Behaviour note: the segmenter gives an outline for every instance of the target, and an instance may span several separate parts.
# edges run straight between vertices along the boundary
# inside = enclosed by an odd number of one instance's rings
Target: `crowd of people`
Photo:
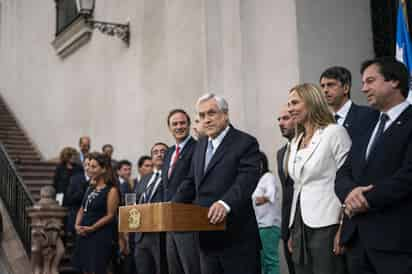
[[[76,240],[73,263],[80,273],[175,274],[279,274],[279,244],[281,240],[289,274],[385,274],[389,273],[412,274],[412,222],[409,217],[412,207],[412,108],[406,99],[409,91],[409,73],[403,64],[390,57],[367,60],[361,65],[362,91],[366,96],[370,106],[360,106],[351,101],[352,76],[348,69],[338,66],[328,68],[319,76],[319,84],[303,83],[289,89],[288,99],[278,113],[278,123],[281,134],[288,141],[277,153],[277,177],[270,170],[267,157],[260,149],[257,138],[235,128],[229,119],[229,104],[223,97],[213,94],[204,94],[196,102],[196,114],[191,135],[191,118],[184,109],[174,109],[169,112],[166,125],[175,141],[172,146],[156,141],[147,156],[142,156],[137,162],[138,178],[132,179],[133,164],[127,160],[116,161],[112,157],[114,149],[110,144],[104,145],[101,152],[90,152],[91,139],[86,136],[79,139],[80,153],[69,147],[62,150],[54,181],[58,201],[69,209],[66,225],[66,236]],[[127,193],[134,193],[134,203],[172,202],[191,203],[209,208],[208,219],[213,225],[226,221],[225,231],[146,233],[118,233],[117,228],[117,210],[119,205],[127,204]]]

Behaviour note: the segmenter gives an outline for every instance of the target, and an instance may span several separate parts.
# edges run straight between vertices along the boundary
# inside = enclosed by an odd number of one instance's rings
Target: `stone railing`
[[[46,186],[41,189],[40,196],[40,200],[33,206],[26,209],[31,222],[31,261],[34,274],[59,274],[58,270],[60,262],[64,255],[65,249],[62,239],[64,228],[64,218],[67,214],[67,210],[59,205],[58,204],[55,199],[55,192],[54,188],[50,186]]]

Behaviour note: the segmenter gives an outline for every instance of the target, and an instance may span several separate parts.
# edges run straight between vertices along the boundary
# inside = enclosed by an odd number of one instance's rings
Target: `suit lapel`
[[[370,152],[370,156],[369,154],[368,159],[373,159],[373,156],[380,151],[383,147],[381,144],[385,141],[386,138],[391,138],[390,136],[395,134],[396,135],[399,130],[402,130],[402,126],[406,124],[410,118],[410,117],[412,113],[412,106],[408,106],[398,117],[384,132],[376,147],[371,151]],[[366,143],[365,147],[367,148],[369,141],[369,137]],[[371,134],[368,136],[370,137],[373,131],[373,127]],[[366,150],[365,148],[365,154],[363,155],[366,155]]]
[[[324,130],[325,129],[317,129],[314,134],[311,141],[307,152],[302,159],[302,163],[297,173],[298,175],[299,178],[300,176],[304,166],[306,163],[310,158],[319,145],[322,138],[322,134]],[[293,152],[296,154],[298,149],[298,144],[299,144],[301,140],[303,135],[302,135],[300,136],[299,137],[297,144],[296,142],[295,149],[297,151]]]
[[[177,169],[179,165],[180,167],[181,162],[180,160],[185,156],[187,152],[190,148],[190,147],[194,141],[192,137],[190,137],[190,138],[185,145],[180,153],[179,158],[178,158],[176,163],[171,173],[170,178],[167,178],[168,181],[171,181],[174,176],[176,168]],[[170,157],[174,154],[172,153]],[[169,164],[170,162],[171,158],[170,160],[169,158]],[[174,145],[174,149],[175,151],[175,147]],[[167,175],[166,177],[168,177]]]
[[[356,111],[357,113],[356,105],[352,102],[352,103],[350,107],[349,111],[343,123],[343,126],[349,131],[351,126],[352,126],[353,121],[355,121],[356,117]]]
[[[202,137],[198,142],[197,148],[198,152],[200,149],[200,152],[196,153],[196,163],[200,163],[199,164],[197,169],[195,169],[196,175],[196,179],[197,177],[200,181],[202,179],[204,175],[204,171],[205,155],[207,146],[208,138],[206,137]]]
[[[169,149],[169,154],[168,152],[164,160],[164,168],[162,168],[162,183],[166,185],[167,185],[173,174],[173,170],[170,178],[168,178],[168,173],[169,171],[171,158],[176,148],[176,144]]]
[[[230,140],[232,136],[233,132],[233,129],[229,129],[229,130],[224,138],[213,155],[203,175],[204,175],[203,178],[207,175],[222,158],[224,155],[227,148],[230,144]],[[203,167],[204,165],[204,159],[203,161]],[[206,153],[206,148],[205,151]]]
[[[285,159],[284,159],[287,147],[286,145],[284,146],[283,146],[279,152],[278,157],[278,171],[280,179],[282,182],[286,180],[286,177],[285,172],[283,168]]]

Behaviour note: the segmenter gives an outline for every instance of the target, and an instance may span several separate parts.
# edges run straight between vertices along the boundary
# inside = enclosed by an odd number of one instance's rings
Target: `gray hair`
[[[205,101],[207,101],[214,98],[217,103],[219,110],[225,113],[228,113],[229,109],[227,101],[222,97],[214,94],[212,93],[208,93],[203,95],[197,100],[196,105],[196,109],[198,112],[199,107],[199,104]]]

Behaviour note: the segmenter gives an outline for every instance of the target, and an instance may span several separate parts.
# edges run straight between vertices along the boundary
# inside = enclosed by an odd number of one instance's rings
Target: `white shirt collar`
[[[175,145],[180,147],[179,148],[180,152],[181,152],[186,144],[187,144],[191,137],[192,136],[188,135],[183,142],[182,142],[178,144]]]
[[[389,116],[389,121],[392,122],[396,120],[400,115],[410,104],[407,100],[404,100],[403,102],[393,107],[385,113]]]
[[[90,178],[86,173],[86,171],[84,174],[86,181],[89,181],[90,179]]]
[[[342,121],[344,121],[350,110],[351,104],[352,106],[352,101],[350,100],[348,100],[335,114],[339,115],[340,119],[342,119]]]
[[[227,134],[230,128],[229,124],[218,136],[213,139],[209,137],[208,140],[208,141],[212,141],[213,149],[215,152],[216,150],[223,140],[224,138]]]
[[[121,177],[119,176],[118,179],[120,184],[122,184],[126,181]]]

